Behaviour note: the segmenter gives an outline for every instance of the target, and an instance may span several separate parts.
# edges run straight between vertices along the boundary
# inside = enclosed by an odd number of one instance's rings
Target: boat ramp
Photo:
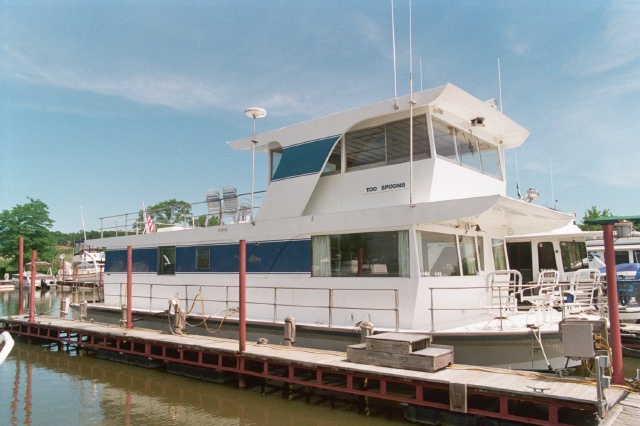
[[[275,389],[290,397],[297,395],[309,399],[320,394],[351,396],[359,410],[367,412],[370,403],[400,404],[406,419],[431,424],[453,422],[459,424],[549,424],[558,425],[595,424],[618,425],[630,424],[640,413],[640,398],[627,387],[613,385],[599,392],[595,381],[527,372],[454,364],[452,354],[443,347],[431,347],[415,337],[404,339],[395,333],[367,337],[367,343],[350,347],[349,353],[274,345],[262,340],[239,345],[239,341],[206,336],[169,334],[154,330],[117,326],[86,321],[40,316],[30,321],[26,315],[0,317],[1,330],[34,341],[45,341],[53,344],[72,345],[95,352],[99,357],[149,368],[165,368],[168,372],[211,381],[235,381],[241,388],[259,387],[262,392]],[[387,366],[392,358],[404,360],[412,356],[416,359],[403,368]],[[382,353],[384,362],[362,363],[374,358],[373,353],[380,350],[392,352]],[[406,353],[393,356],[394,349]]]

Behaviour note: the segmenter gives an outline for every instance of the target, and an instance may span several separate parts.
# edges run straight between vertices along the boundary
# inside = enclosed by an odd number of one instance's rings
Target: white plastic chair
[[[571,280],[569,290],[564,293],[573,297],[570,302],[565,303],[565,313],[576,313],[588,311],[593,311],[597,310],[596,306],[598,297],[602,296],[601,273],[598,269],[593,268],[591,269],[581,269],[575,272]]]
[[[221,202],[219,191],[214,189],[210,189],[212,190],[207,191],[206,196],[207,209],[208,209],[207,215],[207,219],[204,225],[208,227],[209,217],[217,217],[221,223],[221,207],[222,203]]]
[[[223,189],[223,199],[222,218],[230,216],[232,217],[234,222],[236,221],[236,214],[238,210],[238,204],[237,191],[235,186],[225,186]],[[222,224],[225,221],[221,220]]]
[[[540,272],[536,286],[534,288],[534,294],[526,296],[522,295],[520,299],[524,302],[530,302],[533,306],[529,312],[543,313],[543,322],[547,322],[547,313],[552,313],[555,307],[563,305],[563,295],[559,283],[559,273],[555,270],[546,270]]]

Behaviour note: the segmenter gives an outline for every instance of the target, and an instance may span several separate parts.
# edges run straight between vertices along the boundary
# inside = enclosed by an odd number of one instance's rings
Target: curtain
[[[399,272],[399,276],[404,277],[410,277],[410,261],[409,238],[409,231],[398,231],[398,254]]]
[[[319,277],[331,277],[330,237],[327,235],[322,236],[316,236],[312,237],[312,275]]]

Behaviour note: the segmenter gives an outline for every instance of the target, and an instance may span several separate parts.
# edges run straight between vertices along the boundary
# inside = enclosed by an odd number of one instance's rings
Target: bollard
[[[121,324],[125,325],[126,327],[127,323],[127,316],[128,314],[127,309],[127,305],[122,305],[121,308]]]
[[[60,302],[60,316],[61,318],[65,318],[68,312],[69,300],[68,296],[67,298],[61,299]]]
[[[366,341],[366,337],[372,335],[373,335],[373,331],[374,327],[372,323],[364,321],[360,323],[360,336],[361,334],[360,342],[363,343]]]
[[[82,301],[79,305],[80,309],[80,314],[79,312],[80,319],[81,321],[85,319],[87,316],[87,303],[86,301]]]
[[[295,343],[296,335],[296,330],[295,319],[292,317],[287,317],[283,320],[285,321],[284,336],[284,346],[291,346]]]

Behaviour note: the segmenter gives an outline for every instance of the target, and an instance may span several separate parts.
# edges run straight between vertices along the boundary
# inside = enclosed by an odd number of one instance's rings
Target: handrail
[[[0,352],[0,364],[1,366],[11,351],[14,345],[14,341],[8,331],[6,331],[0,334],[0,345],[3,341],[5,343]]]
[[[100,217],[100,237],[105,238],[104,231],[115,231],[116,235],[121,232],[126,236],[139,234],[139,220],[140,211],[136,211],[115,215]],[[209,215],[206,209],[207,201],[199,201],[188,204],[197,212],[187,216],[181,217],[179,221],[177,220],[173,223],[167,224],[163,227],[190,226],[197,227],[196,225],[198,218]],[[238,199],[250,195],[249,193],[242,193],[237,195]],[[254,197],[258,194],[266,193],[266,190],[254,192]],[[115,225],[110,226],[104,222],[115,222]],[[239,203],[235,213],[242,209]],[[259,205],[255,205],[254,211],[259,210]],[[148,210],[149,213],[153,213],[153,210]]]
[[[400,325],[399,300],[399,289],[382,289],[348,288],[335,289],[331,288],[269,287],[254,286],[256,287],[248,287],[248,290],[267,290],[272,292],[271,300],[255,300],[247,299],[247,305],[262,306],[272,306],[273,313],[272,322],[277,322],[279,308],[293,307],[298,308],[318,308],[327,310],[327,322],[329,327],[335,326],[333,316],[335,310],[346,309],[361,311],[393,312],[395,317],[395,328],[398,332]],[[372,307],[354,306],[335,304],[335,295],[342,292],[355,292],[369,291],[393,293],[393,297],[389,299],[393,301],[391,307]],[[139,296],[142,292],[132,295],[133,299],[148,300],[148,310],[153,311],[154,301],[164,303],[167,299],[154,296],[154,289],[158,287],[170,288],[181,295],[181,299],[189,308],[197,296],[189,297],[189,289],[197,288],[196,294],[200,293],[203,286],[199,284],[167,284],[133,283],[134,287],[139,288],[143,286],[149,286],[148,296]],[[288,290],[302,292],[306,291],[315,292],[326,292],[325,302],[316,304],[293,304],[280,302],[277,293]],[[225,295],[223,299],[201,299],[206,303],[219,303],[224,305],[227,312],[231,309],[231,305],[240,303],[237,299],[230,297],[230,292],[238,285],[208,285],[204,288],[223,290]],[[118,298],[120,307],[126,302],[126,283],[118,283],[119,288],[118,293],[109,293],[108,289],[114,286],[104,285],[103,301],[109,297]],[[206,315],[211,315],[211,313],[202,313]]]

